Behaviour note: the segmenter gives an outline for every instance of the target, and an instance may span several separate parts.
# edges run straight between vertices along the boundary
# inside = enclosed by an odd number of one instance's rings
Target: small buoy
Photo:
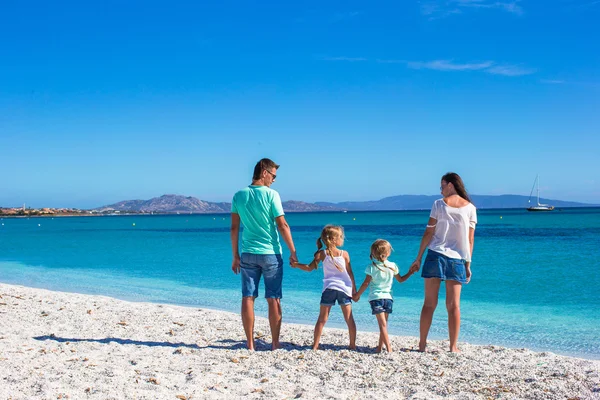
[[[501,219],[504,217],[500,216],[500,220]]]
[[[42,224],[38,224],[38,227],[42,226],[40,225]]]
[[[137,224],[133,223],[132,226],[135,226]]]
[[[353,220],[356,220],[356,218],[353,218]]]

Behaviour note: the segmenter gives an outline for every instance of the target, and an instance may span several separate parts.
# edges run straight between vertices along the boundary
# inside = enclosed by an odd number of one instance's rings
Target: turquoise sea
[[[128,300],[157,302],[218,309],[238,312],[240,300],[240,278],[232,273],[230,268],[229,215],[174,215],[170,216],[115,216],[93,217],[4,218],[0,220],[0,282],[63,291],[105,295]],[[600,208],[558,210],[548,213],[529,213],[524,210],[479,210],[479,223],[476,232],[472,282],[463,288],[461,341],[547,351],[600,360],[600,276],[596,263],[600,257]],[[302,213],[287,215],[301,261],[310,262],[322,226],[328,223],[343,224],[347,236],[345,248],[350,254],[358,285],[362,282],[371,242],[378,237],[391,241],[395,251],[391,257],[404,273],[415,256],[428,217],[429,211],[399,211],[393,212]],[[320,270],[308,273],[286,266],[284,276],[283,322],[314,323],[318,314],[322,275]],[[396,334],[417,336],[424,281],[416,275],[403,284],[394,283],[394,312],[390,317],[390,330]],[[378,331],[365,296],[353,309],[359,330]],[[431,333],[433,338],[447,338],[447,318],[442,290]],[[328,326],[344,326],[340,311],[333,309]],[[257,313],[266,317],[266,302],[258,298]]]

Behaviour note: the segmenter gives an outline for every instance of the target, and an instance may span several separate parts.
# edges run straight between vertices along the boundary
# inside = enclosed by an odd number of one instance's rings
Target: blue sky
[[[542,197],[600,203],[600,27],[600,0],[525,1],[449,0],[444,1],[361,2],[353,1],[315,2],[114,2],[3,2],[0,17],[0,205],[93,207],[127,199],[145,199],[167,193],[190,195],[211,201],[229,201],[234,191],[249,183],[254,163],[266,155],[282,165],[275,187],[285,200],[325,201],[370,200],[398,194],[436,194],[441,174],[452,170],[462,175],[471,194],[528,194],[537,173],[541,175]]]

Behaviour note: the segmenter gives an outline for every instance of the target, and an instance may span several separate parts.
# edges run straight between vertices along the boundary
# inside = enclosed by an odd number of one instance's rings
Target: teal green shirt
[[[282,254],[282,249],[280,243],[275,219],[280,216],[284,215],[282,204],[278,192],[266,186],[259,186],[251,185],[235,193],[232,202],[232,213],[239,214],[243,227],[241,252],[255,254]]]
[[[378,261],[374,261],[375,265],[372,263],[366,268],[365,273],[370,276],[371,276],[370,289],[368,300],[369,301],[381,299],[393,299],[392,294],[392,285],[394,280],[394,276],[399,273],[399,269],[395,263],[386,260],[384,263]]]

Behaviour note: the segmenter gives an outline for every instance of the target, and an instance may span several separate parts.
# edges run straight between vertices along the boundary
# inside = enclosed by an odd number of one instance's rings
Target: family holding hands
[[[279,166],[269,159],[262,159],[255,166],[252,184],[236,193],[232,202],[231,238],[233,254],[232,271],[242,276],[242,319],[249,349],[254,351],[254,300],[258,295],[258,286],[262,274],[268,306],[273,349],[279,348],[283,267],[278,231],[291,252],[290,266],[306,271],[314,271],[321,263],[324,274],[319,316],[314,331],[313,351],[318,349],[321,335],[331,309],[338,302],[349,330],[349,349],[356,349],[356,326],[352,313],[352,301],[358,302],[368,287],[372,314],[376,316],[380,331],[377,352],[392,351],[388,333],[387,323],[393,307],[392,285],[395,278],[401,284],[422,268],[422,276],[425,281],[425,299],[421,314],[419,351],[425,351],[427,338],[438,299],[441,282],[445,280],[450,344],[450,351],[458,352],[457,344],[460,327],[460,294],[462,285],[469,282],[472,274],[470,268],[475,226],[477,222],[476,209],[470,201],[461,178],[455,172],[442,176],[440,189],[443,197],[435,202],[416,258],[405,275],[401,275],[398,266],[389,260],[393,248],[387,240],[377,239],[371,244],[369,264],[364,281],[357,290],[348,252],[341,249],[345,240],[343,226],[325,225],[317,242],[317,250],[312,261],[306,265],[298,262],[290,228],[285,219],[279,193],[269,188],[275,180]],[[241,254],[239,248],[239,226],[243,224]],[[423,264],[422,259],[426,249],[427,253]]]

